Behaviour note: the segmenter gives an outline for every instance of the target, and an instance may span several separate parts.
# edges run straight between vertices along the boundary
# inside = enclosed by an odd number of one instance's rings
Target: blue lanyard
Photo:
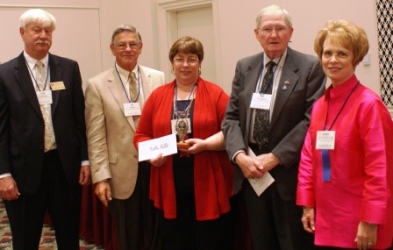
[[[137,102],[138,99],[140,95],[141,85],[141,80],[139,66],[137,70],[138,78],[138,92],[136,97],[135,100],[132,100],[131,97],[131,93],[128,93],[124,86],[124,82],[123,82],[119,72],[117,68],[116,63],[115,64],[115,68],[120,81],[123,88],[125,94],[129,103],[133,102],[133,103]]]
[[[329,154],[329,150],[327,149],[322,149],[321,151],[322,155],[323,173],[323,181],[330,181],[331,179],[331,164]],[[328,131],[332,128],[338,117],[341,113],[349,98],[359,84],[359,80],[357,83],[352,89],[346,98],[344,102],[339,111],[335,117],[332,123],[328,129],[326,129],[326,124],[328,115],[329,107],[329,103],[330,99],[328,102],[328,106],[325,119],[324,126],[324,131]]]
[[[30,74],[32,78],[33,79],[37,89],[39,90],[37,91],[41,91],[40,86],[39,86],[35,76],[34,75],[32,71],[32,70],[28,64],[26,60],[25,61],[25,62],[29,71]],[[48,82],[49,76],[49,69],[50,71],[49,62],[47,68],[46,73],[47,71],[46,76],[44,87],[43,90],[45,90]]]
[[[359,80],[354,87],[352,89],[346,98],[338,113],[337,114],[332,123],[328,129],[326,129],[326,125],[327,121],[328,113],[330,98],[329,99],[328,103],[328,107],[325,119],[324,126],[324,130],[330,131],[329,130],[332,128],[338,117],[342,111],[347,102],[349,98],[352,94],[356,88],[359,84]]]

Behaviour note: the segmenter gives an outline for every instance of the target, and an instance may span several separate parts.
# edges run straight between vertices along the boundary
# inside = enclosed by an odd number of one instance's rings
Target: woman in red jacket
[[[233,168],[224,149],[224,141],[221,126],[229,96],[218,86],[200,77],[202,60],[204,55],[203,46],[196,38],[184,37],[176,41],[170,50],[169,55],[175,77],[173,81],[156,89],[150,96],[145,105],[134,138],[135,147],[140,142],[176,133],[179,143],[183,142],[177,154],[164,157],[160,155],[151,160],[150,198],[154,201],[155,207],[163,212],[160,228],[163,245],[163,249],[233,249],[232,235],[233,225],[233,218],[231,211],[230,199],[233,195]]]

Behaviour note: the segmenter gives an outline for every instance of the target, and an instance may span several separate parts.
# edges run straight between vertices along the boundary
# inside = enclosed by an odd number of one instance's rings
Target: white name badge
[[[273,95],[269,94],[253,93],[252,99],[250,107],[255,109],[259,109],[268,110],[270,109],[271,100],[272,96]]]
[[[177,119],[173,119],[172,118],[171,123],[172,134],[175,133],[177,133],[176,126]],[[185,119],[187,120],[188,126],[187,133],[191,133],[191,127],[190,118]]]
[[[36,92],[38,100],[40,105],[48,105],[52,104],[53,100],[52,99],[52,91],[50,90],[45,90],[43,91],[38,91]]]
[[[124,113],[126,117],[133,116],[139,116],[141,115],[141,111],[140,104],[138,103],[124,103],[123,105],[124,109]]]
[[[324,149],[333,150],[335,146],[335,131],[317,131],[317,138],[316,145],[316,149]]]

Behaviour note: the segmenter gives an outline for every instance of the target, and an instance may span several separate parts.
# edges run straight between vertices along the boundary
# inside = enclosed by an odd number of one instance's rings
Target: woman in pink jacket
[[[360,83],[354,73],[355,68],[367,53],[369,46],[366,34],[363,29],[350,22],[342,20],[328,22],[326,26],[318,33],[315,40],[314,49],[318,55],[325,73],[330,78],[331,82],[324,95],[315,103],[312,111],[310,127],[306,136],[302,151],[298,177],[297,204],[303,207],[303,213],[302,220],[305,230],[311,233],[315,233],[315,245],[320,246],[324,249],[386,249],[390,247],[393,239],[393,199],[392,195],[393,187],[393,125],[390,115],[380,97]]]

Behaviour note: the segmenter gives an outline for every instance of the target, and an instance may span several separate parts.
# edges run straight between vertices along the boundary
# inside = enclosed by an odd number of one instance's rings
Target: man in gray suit
[[[226,114],[222,127],[224,132],[226,148],[229,156],[236,165],[235,188],[237,193],[240,189],[246,203],[249,220],[253,249],[261,250],[266,249],[301,250],[313,248],[313,236],[305,234],[300,220],[302,212],[301,208],[295,205],[298,165],[301,149],[306,131],[309,124],[309,117],[313,102],[321,96],[325,88],[325,78],[320,65],[316,57],[295,51],[288,47],[293,31],[291,19],[287,11],[276,5],[272,5],[261,10],[257,17],[254,32],[264,51],[238,61],[232,85],[232,91]],[[269,171],[275,180],[259,197],[245,178],[259,178]],[[251,156],[247,153],[248,147],[253,150],[256,157]],[[265,118],[261,118],[259,114],[266,114]]]
[[[140,245],[144,245],[146,249],[154,249],[156,242],[155,238],[157,231],[152,201],[148,200],[149,190],[150,166],[146,163],[138,163],[137,152],[133,144],[133,138],[144,103],[154,88],[164,84],[164,73],[138,64],[138,58],[142,50],[142,39],[139,32],[131,25],[122,25],[113,32],[110,48],[116,59],[113,67],[88,80],[85,96],[85,111],[88,145],[88,152],[90,159],[92,179],[95,186],[95,193],[103,204],[107,206],[115,222],[119,249],[123,250],[132,249],[142,249]]]

